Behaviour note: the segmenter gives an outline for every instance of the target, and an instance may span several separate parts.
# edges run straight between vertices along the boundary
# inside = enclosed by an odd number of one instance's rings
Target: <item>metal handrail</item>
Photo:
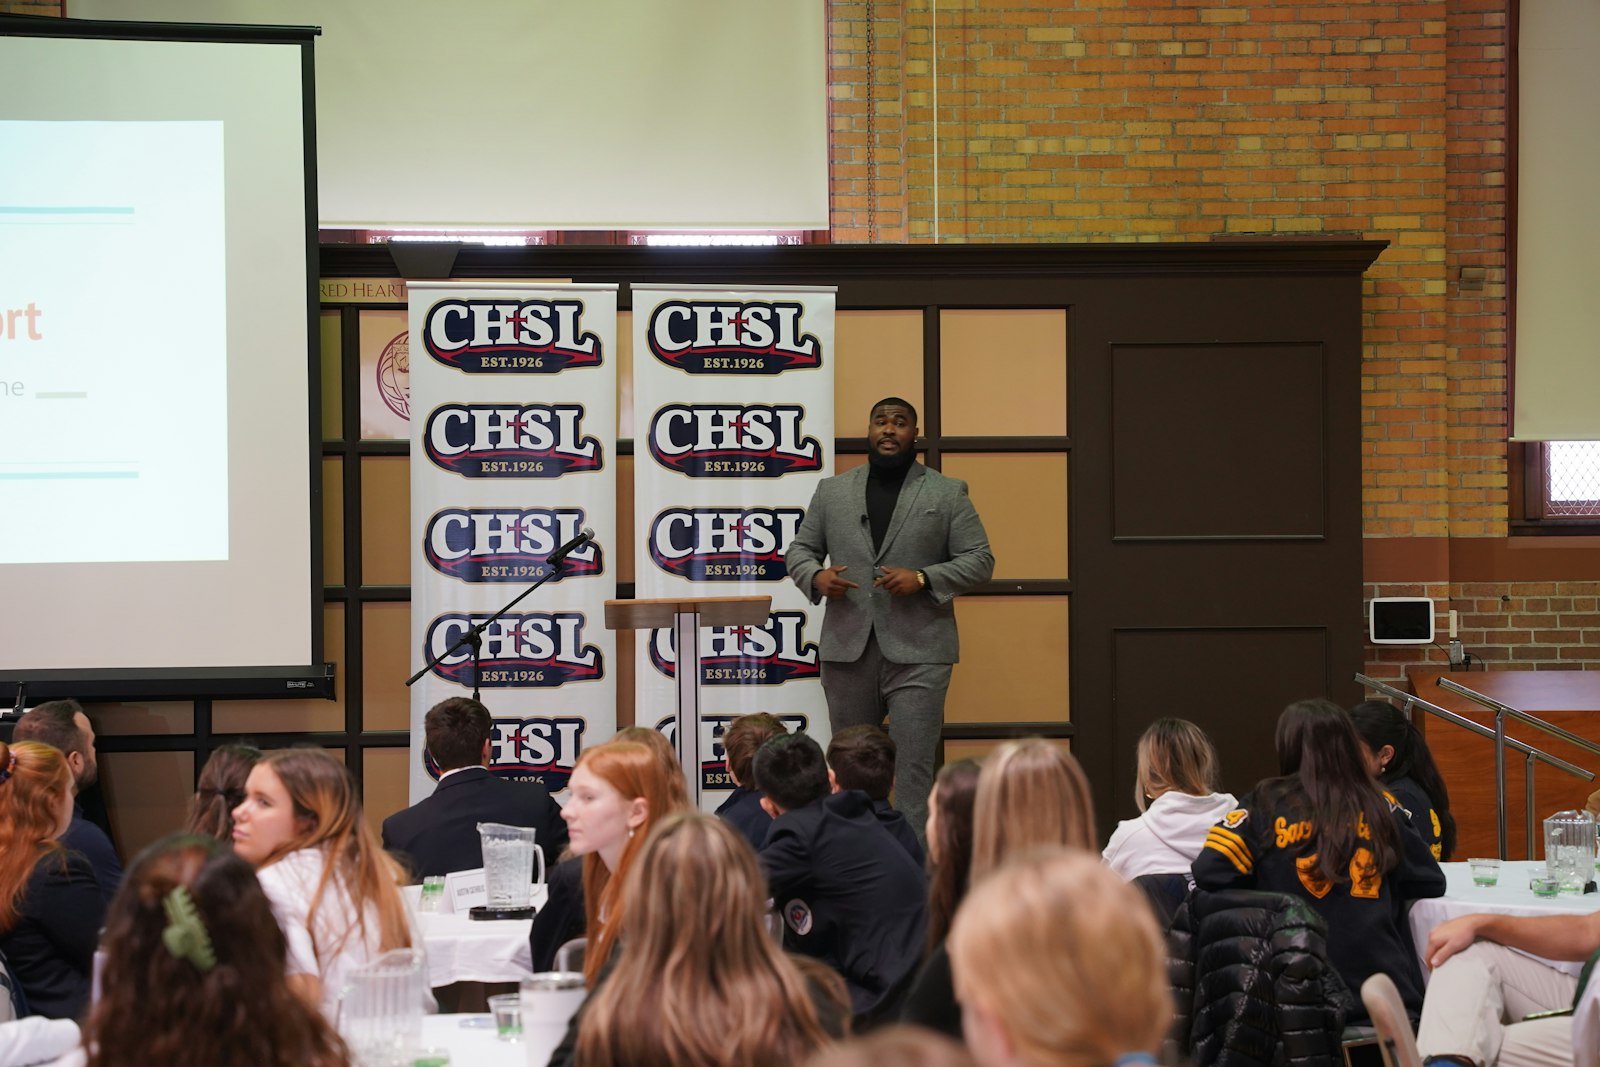
[[[1497,714],[1498,730],[1491,730],[1463,716],[1357,672],[1354,679],[1360,684],[1385,696],[1402,702],[1403,710],[1408,716],[1413,705],[1477,735],[1496,739],[1497,771],[1496,791],[1498,847],[1499,858],[1507,859],[1506,800],[1504,773],[1504,748],[1509,747],[1523,754],[1525,761],[1525,810],[1526,844],[1529,859],[1533,859],[1534,839],[1534,763],[1540,762],[1587,781],[1594,781],[1596,774],[1503,734],[1503,717]]]
[[[1466,697],[1498,713],[1504,713],[1525,723],[1568,742],[1594,755],[1600,755],[1600,745],[1530,714],[1463,686],[1451,679],[1440,677],[1436,683],[1440,687]]]

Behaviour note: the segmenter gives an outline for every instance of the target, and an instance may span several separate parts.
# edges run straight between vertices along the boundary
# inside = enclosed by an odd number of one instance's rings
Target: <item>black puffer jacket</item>
[[[1305,903],[1288,895],[1250,890],[1228,890],[1215,892],[1195,891],[1178,910],[1168,934],[1170,975],[1177,1001],[1175,1024],[1166,1062],[1190,1062],[1195,1067],[1330,1067],[1340,1061],[1343,1021],[1355,1003],[1340,977],[1327,961],[1324,920]]]

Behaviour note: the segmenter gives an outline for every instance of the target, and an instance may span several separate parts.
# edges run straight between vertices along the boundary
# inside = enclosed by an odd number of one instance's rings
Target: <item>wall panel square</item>
[[[1068,598],[1061,596],[965,596],[956,601],[962,660],[955,666],[946,706],[947,722],[1058,721],[1068,720]]]
[[[923,369],[923,314],[920,309],[872,311],[841,311],[836,314],[834,382],[836,437],[865,437],[871,405],[888,396],[899,396],[915,404],[920,414],[924,408]]]
[[[617,372],[617,432],[619,440],[632,439],[635,435],[633,420],[633,392],[634,384],[632,338],[632,311],[619,311],[617,315],[615,356]]]
[[[364,585],[409,584],[411,579],[410,503],[409,459],[402,456],[362,456],[361,461],[362,569],[361,578]]]
[[[323,494],[322,499],[323,555],[324,585],[335,586],[344,584],[344,484],[342,459],[338,457],[324,457],[322,461]]]
[[[114,840],[125,861],[129,862],[147,845],[169,834],[182,830],[186,822],[195,779],[194,752],[131,752],[103,753],[99,756],[102,786],[108,810],[113,813]]]
[[[1057,436],[1067,434],[1067,353],[1066,312],[1062,309],[949,309],[940,311],[941,433],[951,436]]]
[[[1068,458],[1066,454],[1021,453],[987,454],[944,454],[942,472],[968,482],[970,497],[983,523],[996,559],[995,578],[1038,579],[1064,579],[1068,577]]]
[[[342,316],[338,310],[324,310],[320,316],[320,382],[321,432],[324,440],[339,440],[343,438],[342,419]]]
[[[114,736],[156,736],[192,733],[194,728],[193,704],[186,702],[132,702],[116,703],[106,702],[87,705],[85,711],[97,735]]]
[[[409,776],[411,755],[409,748],[367,748],[362,754],[362,800],[365,820],[375,834],[381,834],[382,821],[389,815],[409,806]]]
[[[422,662],[410,649],[410,603],[368,603],[363,605],[363,730],[410,730],[410,691],[404,683]],[[461,695],[470,695],[470,691],[463,691]]]

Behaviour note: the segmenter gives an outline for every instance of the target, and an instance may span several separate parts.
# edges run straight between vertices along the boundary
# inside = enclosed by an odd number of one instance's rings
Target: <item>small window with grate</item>
[[[1513,444],[1513,461],[1520,448],[1521,494],[1513,492],[1513,501],[1521,500],[1521,516],[1513,504],[1512,525],[1522,533],[1595,533],[1600,526],[1600,440]]]

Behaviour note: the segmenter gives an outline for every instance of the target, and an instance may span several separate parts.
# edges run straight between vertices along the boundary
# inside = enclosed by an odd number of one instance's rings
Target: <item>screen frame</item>
[[[1425,645],[1434,643],[1436,636],[1436,616],[1435,601],[1428,597],[1397,597],[1375,597],[1369,603],[1369,639],[1371,643],[1382,645]],[[1394,625],[1393,612],[1405,612],[1414,608],[1424,608],[1427,622],[1427,637],[1407,637],[1379,636],[1381,630],[1387,630]]]
[[[95,700],[321,697],[335,699],[335,665],[319,659],[325,642],[321,404],[320,266],[318,237],[314,42],[321,28],[309,26],[266,26],[100,21],[43,16],[0,14],[0,36],[276,45],[300,50],[302,149],[306,278],[306,409],[309,565],[310,663],[243,667],[165,667],[98,669],[0,669],[0,708],[61,697]]]

